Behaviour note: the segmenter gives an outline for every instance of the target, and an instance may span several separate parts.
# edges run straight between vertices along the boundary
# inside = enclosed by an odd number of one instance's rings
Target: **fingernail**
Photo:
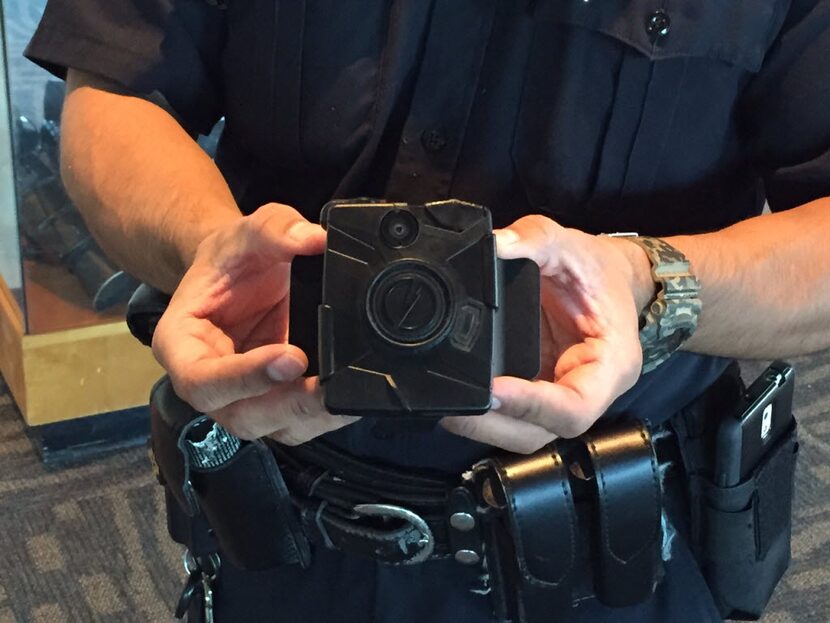
[[[273,381],[280,382],[289,380],[293,380],[300,376],[305,370],[304,364],[295,358],[288,355],[284,355],[269,363],[266,367],[266,373]]]
[[[498,410],[501,406],[502,404],[500,399],[495,396],[491,396],[491,402],[490,409],[493,410]]]

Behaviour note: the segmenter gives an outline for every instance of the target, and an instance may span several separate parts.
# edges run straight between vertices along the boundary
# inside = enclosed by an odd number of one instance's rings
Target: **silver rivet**
[[[472,565],[477,563],[481,560],[479,554],[472,550],[460,550],[455,553],[455,560],[461,564],[468,565]]]
[[[471,530],[475,527],[475,519],[471,514],[463,512],[458,512],[451,515],[450,520],[450,524],[453,528],[462,532],[467,532]]]

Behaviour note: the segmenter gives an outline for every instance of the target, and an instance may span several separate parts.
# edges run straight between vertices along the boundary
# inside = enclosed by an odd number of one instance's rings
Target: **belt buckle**
[[[366,517],[377,517],[385,519],[396,519],[405,521],[411,526],[411,530],[406,537],[401,539],[400,546],[404,553],[408,553],[408,545],[417,545],[418,549],[403,560],[396,564],[409,565],[416,564],[426,561],[434,551],[435,543],[434,535],[426,522],[422,517],[410,510],[399,506],[388,504],[373,504],[357,504],[353,509],[356,514]]]

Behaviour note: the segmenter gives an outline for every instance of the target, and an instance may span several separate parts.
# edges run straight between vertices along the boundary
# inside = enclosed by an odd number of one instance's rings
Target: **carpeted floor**
[[[51,472],[39,462],[23,429],[22,422],[0,379],[0,623],[128,623],[173,621],[169,611],[182,583],[180,550],[168,540],[163,520],[161,492],[152,475],[145,449],[138,449],[82,466]],[[819,356],[795,361],[799,376],[796,411],[801,424],[802,454],[797,476],[796,523],[793,546],[794,561],[763,620],[768,623],[830,622],[830,418],[830,352]]]
[[[24,432],[22,420],[0,380],[0,623],[29,623],[158,622],[173,621],[169,608],[181,583],[180,550],[167,537],[163,519],[163,500],[152,474],[145,449],[136,449],[82,466],[52,472],[41,464]]]

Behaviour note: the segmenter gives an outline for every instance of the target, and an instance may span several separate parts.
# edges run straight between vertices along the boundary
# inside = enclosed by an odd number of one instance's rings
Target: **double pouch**
[[[655,451],[649,432],[641,421],[612,424],[572,440],[560,440],[529,456],[508,455],[485,460],[472,469],[484,512],[485,551],[494,611],[499,622],[532,623],[549,621],[554,612],[557,620],[566,620],[569,610],[581,599],[593,596],[606,605],[624,608],[649,599],[663,573],[661,553],[662,535],[662,489]]]
[[[714,445],[712,438],[720,411],[709,406],[703,418],[676,417],[680,425],[675,427],[679,434],[689,480],[691,530],[693,550],[722,617],[737,620],[756,620],[760,618],[775,588],[789,565],[791,553],[792,511],[795,466],[799,447],[795,418],[791,419],[787,430],[768,447],[752,471],[735,486],[718,486],[714,474]],[[691,419],[703,424],[697,430],[690,429],[686,425]]]

